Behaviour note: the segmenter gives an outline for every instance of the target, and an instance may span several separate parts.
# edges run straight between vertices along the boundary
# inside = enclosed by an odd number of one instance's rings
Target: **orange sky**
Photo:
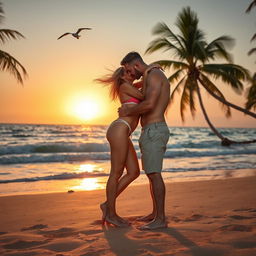
[[[174,23],[178,13],[182,7],[190,5],[193,10],[197,12],[200,21],[199,25],[207,34],[209,41],[221,35],[228,34],[236,39],[236,45],[232,51],[235,62],[253,71],[255,66],[253,57],[248,57],[246,52],[254,46],[250,44],[250,39],[254,32],[255,26],[253,18],[254,14],[249,15],[244,12],[250,2],[232,1],[233,5],[228,5],[222,1],[211,2],[202,0],[146,1],[119,1],[115,0],[103,1],[87,1],[47,0],[43,1],[35,0],[4,0],[3,4],[6,18],[1,28],[15,29],[25,35],[26,39],[11,41],[5,45],[1,45],[1,49],[10,53],[24,65],[29,74],[22,88],[10,74],[1,72],[0,81],[0,123],[43,123],[66,124],[109,124],[117,115],[116,110],[119,104],[110,101],[107,89],[94,82],[94,79],[104,75],[109,68],[113,70],[119,66],[120,59],[129,51],[136,50],[143,55],[150,41],[154,39],[151,33],[153,26],[160,21],[164,21],[175,31]],[[255,120],[232,110],[233,115],[231,119],[227,120],[221,110],[218,103],[206,96],[204,100],[211,119],[216,126],[227,127],[256,127]],[[168,124],[172,126],[207,126],[199,108],[194,121],[189,111],[186,116],[186,123],[182,124],[179,111],[179,99],[176,99],[168,114]],[[91,120],[82,119],[82,113],[79,118],[74,109],[82,102],[86,102],[90,100],[97,104],[99,110]],[[218,82],[218,85],[228,100],[242,106],[245,101],[244,94],[239,96],[224,84]],[[74,31],[79,27],[92,27],[92,31],[83,31],[79,40],[68,36],[57,41],[58,36],[67,31]],[[144,59],[148,63],[171,56],[160,52],[152,55],[145,55]],[[166,75],[170,75],[172,71],[166,71]],[[246,30],[240,29],[246,26]]]

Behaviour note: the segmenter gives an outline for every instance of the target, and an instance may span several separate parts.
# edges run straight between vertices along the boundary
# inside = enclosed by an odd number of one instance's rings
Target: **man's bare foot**
[[[120,218],[123,219],[120,217],[118,216],[110,218],[111,217],[106,216],[105,221],[108,224],[114,225],[116,227],[128,227],[129,225],[129,223],[127,222],[122,222],[126,220],[120,221]]]
[[[167,222],[165,220],[157,219],[155,220],[154,220],[147,224],[140,227],[138,228],[141,230],[151,230],[163,228],[167,228]]]
[[[153,213],[150,214],[142,217],[140,217],[135,220],[145,222],[149,222],[153,220],[154,220],[155,214]]]

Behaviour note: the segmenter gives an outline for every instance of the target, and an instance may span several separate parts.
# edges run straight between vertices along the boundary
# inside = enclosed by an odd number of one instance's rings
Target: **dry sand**
[[[220,256],[224,255],[235,256],[252,256],[256,254],[256,176],[243,178],[230,178],[223,180],[202,181],[173,183],[167,183],[166,212],[168,219],[168,228],[151,231],[141,231],[137,229],[142,223],[137,222],[136,218],[150,212],[151,206],[148,185],[131,186],[119,197],[117,205],[119,214],[132,222],[132,226],[128,228],[117,228],[101,225],[99,205],[105,198],[105,190],[81,192],[12,196],[0,197],[0,255],[25,256],[43,255],[68,256],[75,255],[88,256],[107,255],[130,256],[138,255],[145,256],[153,255],[170,256]]]

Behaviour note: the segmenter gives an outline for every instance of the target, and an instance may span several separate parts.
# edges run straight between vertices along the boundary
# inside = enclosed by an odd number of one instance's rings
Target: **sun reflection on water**
[[[89,191],[93,190],[104,189],[105,187],[106,181],[106,177],[104,176],[94,177],[90,177],[94,174],[98,176],[97,174],[102,173],[104,170],[105,169],[101,167],[96,164],[86,163],[88,164],[81,164],[77,166],[76,165],[75,171],[78,173],[84,173],[83,177],[87,177],[88,178],[77,179],[75,183],[72,187],[69,188],[72,190],[78,190]]]
[[[79,190],[91,191],[92,190],[102,189],[106,186],[97,178],[85,178],[81,180],[79,185],[73,187],[72,189]]]
[[[93,172],[94,168],[95,170],[95,165],[91,164],[83,164],[79,166],[78,171],[85,172]]]

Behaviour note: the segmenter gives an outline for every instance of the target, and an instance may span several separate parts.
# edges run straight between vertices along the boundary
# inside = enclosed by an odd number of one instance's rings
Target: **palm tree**
[[[26,77],[27,75],[26,69],[23,67],[21,63],[8,53],[4,51],[0,50],[0,70],[10,72],[17,80],[19,82],[23,85],[23,77]],[[17,31],[8,29],[0,29],[0,44],[4,44],[5,43],[9,40],[11,39],[15,39],[24,38],[22,34]],[[4,13],[1,1],[0,4],[0,25],[4,18]]]
[[[209,43],[206,42],[205,35],[203,31],[198,28],[198,19],[196,13],[191,11],[190,7],[185,7],[179,14],[176,23],[175,23],[181,33],[176,34],[164,23],[158,23],[153,30],[153,34],[160,36],[149,43],[146,53],[152,53],[160,49],[167,51],[171,50],[178,59],[177,61],[173,60],[161,60],[156,62],[164,68],[173,68],[175,71],[168,79],[170,83],[177,81],[177,84],[171,95],[171,102],[177,93],[181,93],[180,111],[183,122],[185,119],[184,112],[188,106],[193,117],[196,111],[195,100],[195,96],[199,98],[199,103],[205,118],[212,131],[221,139],[223,145],[229,145],[232,143],[242,143],[230,140],[222,136],[213,125],[210,120],[205,109],[201,93],[201,86],[212,96],[220,101],[223,109],[227,117],[231,117],[230,107],[235,108],[256,118],[256,114],[233,104],[227,101],[224,96],[214,83],[208,78],[220,79],[227,84],[238,93],[242,93],[243,87],[242,82],[249,80],[249,72],[243,67],[231,63],[231,56],[225,48],[234,43],[234,40],[228,36],[221,36]],[[215,60],[218,58],[224,58],[228,63],[216,64],[210,64],[210,60]]]
[[[256,74],[255,72],[251,80],[251,85],[248,90],[247,99],[246,105],[245,105],[248,110],[250,110],[252,107],[255,111],[256,109]],[[252,9],[252,8],[256,7],[256,0],[253,0],[249,6],[246,11],[246,13],[249,13]],[[256,48],[252,48],[248,53],[249,56],[254,53],[256,52]],[[251,41],[254,41],[256,39],[256,35],[255,33],[251,39]]]
[[[256,110],[256,73],[254,73],[254,74],[251,81],[252,85],[248,88],[247,98],[246,107],[247,109],[251,109],[251,108],[255,110]]]

